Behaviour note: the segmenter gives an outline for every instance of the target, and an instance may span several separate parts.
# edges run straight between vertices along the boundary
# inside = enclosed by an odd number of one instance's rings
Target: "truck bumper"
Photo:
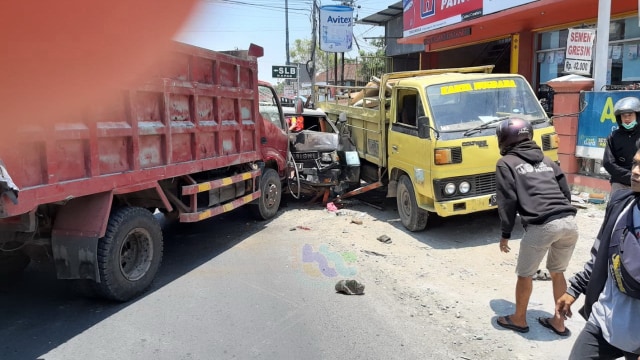
[[[494,193],[489,195],[485,195],[448,201],[436,202],[434,206],[437,214],[443,217],[466,214],[482,211],[497,209],[496,196]]]

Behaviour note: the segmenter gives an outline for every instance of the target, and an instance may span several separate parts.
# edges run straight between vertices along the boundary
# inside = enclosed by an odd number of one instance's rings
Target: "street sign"
[[[294,79],[298,78],[297,70],[297,66],[284,65],[282,66],[272,66],[272,77],[275,78]]]

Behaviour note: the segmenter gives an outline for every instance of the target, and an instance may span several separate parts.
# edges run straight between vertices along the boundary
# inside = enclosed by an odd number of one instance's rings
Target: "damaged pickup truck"
[[[341,194],[359,184],[359,178],[360,164],[358,154],[354,145],[348,135],[342,136],[338,128],[327,117],[324,111],[304,108],[301,115],[296,113],[294,108],[282,107],[285,117],[290,128],[289,135],[289,143],[290,153],[289,160],[290,170],[288,180],[288,188],[294,198],[299,198],[303,196],[314,196],[318,197],[326,194],[333,197]]]

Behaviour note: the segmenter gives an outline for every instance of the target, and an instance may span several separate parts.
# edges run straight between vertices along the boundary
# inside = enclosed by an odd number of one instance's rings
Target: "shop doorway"
[[[471,45],[449,50],[445,50],[438,53],[438,68],[449,68],[488,65],[495,65],[494,73],[510,73],[511,45],[511,37],[494,41]]]

